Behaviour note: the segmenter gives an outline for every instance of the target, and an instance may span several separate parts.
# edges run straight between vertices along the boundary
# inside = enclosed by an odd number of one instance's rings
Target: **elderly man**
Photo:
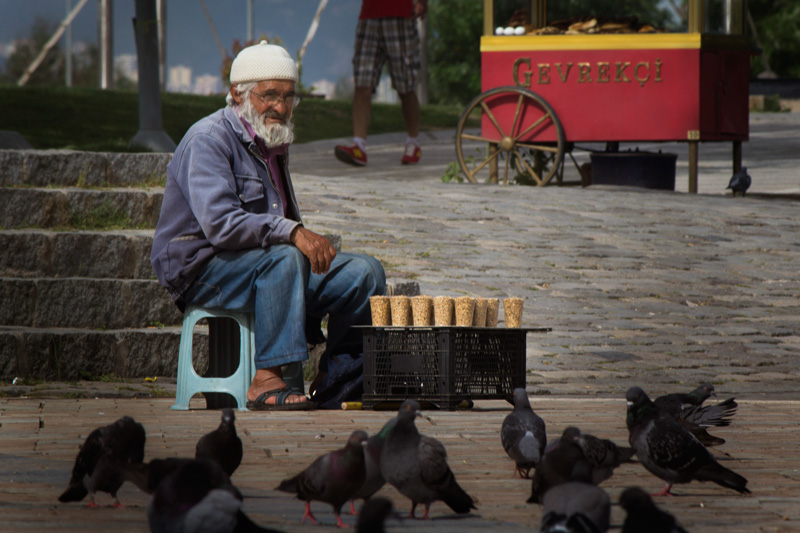
[[[293,140],[292,112],[298,101],[294,88],[299,77],[295,62],[282,47],[263,42],[243,49],[233,61],[226,107],[200,120],[189,129],[169,162],[163,202],[150,259],[157,276],[181,309],[188,305],[254,312],[255,322],[255,374],[247,394],[249,409],[308,409],[313,405],[301,390],[292,389],[283,381],[281,366],[307,359],[306,318],[329,316],[327,346],[320,362],[320,376],[326,372],[328,359],[339,354],[361,354],[361,333],[350,325],[370,324],[369,296],[385,292],[385,274],[379,261],[366,255],[337,253],[328,240],[303,226],[288,169],[288,146]]]

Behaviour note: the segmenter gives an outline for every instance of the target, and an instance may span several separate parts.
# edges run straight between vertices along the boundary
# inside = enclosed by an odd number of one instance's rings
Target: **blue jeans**
[[[362,353],[362,333],[351,325],[367,325],[371,323],[369,296],[385,293],[385,274],[380,262],[373,257],[361,254],[337,253],[327,274],[314,274],[306,257],[294,245],[282,244],[264,248],[220,252],[204,265],[196,279],[182,297],[187,305],[253,312],[255,319],[254,343],[255,347],[254,361],[256,369],[271,368],[309,359],[305,332],[306,316],[322,317],[328,313],[328,332],[326,348],[319,365],[320,371],[327,371],[328,357],[344,353]]]

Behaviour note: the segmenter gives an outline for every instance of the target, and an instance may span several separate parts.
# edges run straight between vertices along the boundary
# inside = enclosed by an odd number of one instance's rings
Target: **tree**
[[[37,17],[32,26],[29,38],[17,41],[17,47],[8,59],[6,65],[6,72],[15,82],[20,79],[26,70],[38,55],[46,43],[57,29],[58,23],[49,22]],[[63,85],[65,77],[64,70],[64,60],[63,52],[60,48],[60,43],[56,43],[49,51],[40,65],[28,81],[28,85]]]
[[[800,4],[795,0],[749,0],[748,5],[762,50],[762,55],[754,57],[751,63],[751,75],[755,77],[767,70],[767,64],[770,70],[780,77],[800,77]],[[751,35],[751,40],[755,43],[754,39]]]
[[[30,37],[18,40],[16,48],[6,62],[6,74],[3,79],[15,84],[38,55],[46,43],[56,31],[58,24],[37,17],[32,26],[30,32]],[[99,54],[97,46],[93,44],[76,43],[73,50],[72,59],[72,81],[74,86],[89,87],[97,87],[99,78]],[[63,86],[65,82],[65,53],[61,48],[60,42],[57,42],[48,52],[42,62],[28,80],[27,85],[44,85]]]
[[[432,103],[465,104],[480,93],[481,84],[480,65],[480,38],[482,34],[483,22],[482,4],[480,0],[436,0],[428,3],[428,33],[428,81],[429,99]]]

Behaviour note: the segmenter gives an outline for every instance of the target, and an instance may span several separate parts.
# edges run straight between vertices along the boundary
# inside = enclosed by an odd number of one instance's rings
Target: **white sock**
[[[415,146],[419,147],[419,144],[418,137],[408,137],[407,135],[406,145],[411,144],[415,145]]]
[[[353,140],[354,144],[360,148],[363,152],[366,152],[366,139],[359,137],[354,137]]]

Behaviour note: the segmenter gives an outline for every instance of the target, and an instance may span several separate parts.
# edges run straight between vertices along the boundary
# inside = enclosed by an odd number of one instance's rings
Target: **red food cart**
[[[601,17],[579,17],[567,31],[547,25],[545,0],[530,0],[527,21],[508,31],[504,21],[494,21],[494,0],[484,0],[484,34],[481,39],[482,92],[468,106],[457,126],[456,151],[461,169],[470,181],[508,182],[510,176],[523,174],[540,187],[555,178],[561,184],[564,157],[578,142],[604,142],[611,150],[621,142],[687,142],[689,150],[689,192],[697,193],[698,143],[709,141],[732,141],[733,172],[741,167],[741,143],[749,138],[749,68],[751,49],[744,31],[745,0],[717,0],[721,11],[721,27],[709,28],[709,0],[687,0],[688,31],[668,33],[629,21],[610,20],[610,31]],[[481,119],[480,134],[467,127],[467,119],[480,109]]]

